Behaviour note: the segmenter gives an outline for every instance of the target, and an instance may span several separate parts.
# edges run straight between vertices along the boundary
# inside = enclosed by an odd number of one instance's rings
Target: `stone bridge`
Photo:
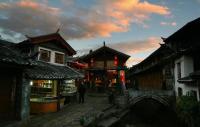
[[[175,96],[174,95],[174,91],[172,90],[132,90],[134,91],[129,91],[129,104],[132,105],[136,104],[138,102],[143,100],[144,99],[152,99],[157,101],[166,106],[170,106],[174,103],[173,102]]]
[[[118,97],[116,101],[119,106],[122,107],[132,106],[141,101],[145,99],[152,99],[164,105],[164,106],[173,107],[175,102],[175,95],[173,90],[130,90],[126,91],[126,92],[124,96],[122,96]]]

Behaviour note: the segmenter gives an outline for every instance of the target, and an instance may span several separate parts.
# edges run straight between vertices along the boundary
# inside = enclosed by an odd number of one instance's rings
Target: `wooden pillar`
[[[57,80],[57,111],[61,110],[60,109],[60,102],[61,96],[60,92],[61,80]]]
[[[21,87],[21,92],[20,90],[21,98],[20,96],[21,101],[21,105],[20,114],[21,120],[25,120],[29,119],[30,109],[30,93],[31,95],[30,80],[23,77],[25,77],[25,74],[22,74],[22,80],[21,84],[22,83],[20,87]]]

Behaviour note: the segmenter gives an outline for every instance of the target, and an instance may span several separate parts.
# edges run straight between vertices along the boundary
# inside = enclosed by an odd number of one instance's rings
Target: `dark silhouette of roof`
[[[3,41],[5,40],[0,40],[0,62],[3,63],[11,64],[22,65],[30,65],[30,62],[29,61],[24,59],[22,55],[17,51],[8,46],[8,45],[12,44],[11,45],[13,44],[11,42]]]
[[[169,42],[182,41],[182,40],[187,41],[194,41],[199,40],[199,36],[198,33],[200,33],[200,18],[198,18],[188,23],[181,28],[170,36],[168,38],[164,39],[164,42],[169,43]]]
[[[66,42],[58,32],[49,34],[45,35],[39,36],[34,37],[26,36],[28,39],[21,42],[17,44],[17,46],[21,46],[26,45],[24,46],[32,44],[33,45],[37,44],[44,43],[48,42],[52,40],[58,40],[56,41],[60,42],[61,45],[69,51],[69,55],[75,55],[76,53],[76,51]]]
[[[120,52],[116,50],[106,46],[106,45],[103,46],[94,51],[92,51],[88,54],[81,57],[79,58],[82,60],[89,59],[93,57],[94,57],[100,53],[102,56],[102,52],[103,53],[107,51],[115,55],[117,55],[126,60],[130,57],[130,56],[124,53]]]
[[[10,46],[15,45],[15,43],[4,40],[1,40],[0,38],[0,46]]]
[[[55,65],[48,63],[40,61],[37,61],[37,65],[31,68],[25,70],[25,73],[28,78],[33,79],[68,79],[83,78],[83,75],[75,70],[67,66],[61,66]]]
[[[0,63],[2,63],[6,65],[14,65],[17,67],[22,67],[25,69],[24,71],[26,75],[27,78],[34,79],[67,79],[78,78],[82,78],[83,76],[82,74],[71,68],[67,66],[59,66],[44,62],[40,61],[36,61],[26,57],[27,56],[24,56],[20,53],[16,49],[11,46],[11,47],[4,43],[8,43],[3,41],[3,43],[0,39]]]

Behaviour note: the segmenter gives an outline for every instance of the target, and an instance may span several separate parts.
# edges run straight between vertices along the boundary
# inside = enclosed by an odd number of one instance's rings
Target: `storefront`
[[[33,114],[55,112],[61,109],[68,100],[66,100],[68,95],[71,93],[77,90],[74,87],[74,91],[73,90],[72,86],[75,85],[73,83],[74,79],[80,78],[83,77],[82,75],[71,68],[64,66],[58,66],[50,64],[44,62],[40,62],[38,61],[37,63],[38,65],[31,69],[28,69],[26,73],[31,80],[30,83],[31,88],[30,105],[30,113]]]
[[[60,105],[62,107],[64,103],[64,98],[60,98],[60,100],[58,103],[58,81],[56,80],[33,80],[30,82],[31,88],[31,97],[30,99],[31,113],[40,113],[51,112],[55,112],[57,111],[59,107],[56,106]]]

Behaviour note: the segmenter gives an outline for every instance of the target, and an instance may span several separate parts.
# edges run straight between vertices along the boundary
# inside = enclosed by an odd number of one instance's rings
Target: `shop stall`
[[[59,107],[56,106],[60,105],[60,107],[62,107],[64,103],[64,98],[59,98],[58,95],[58,81],[56,80],[33,80],[30,82],[31,88],[31,97],[30,99],[31,113],[41,113],[52,112],[56,112]]]
[[[69,80],[64,80],[61,86],[61,93],[62,97],[66,98],[65,99],[64,104],[67,104],[71,102],[76,102],[77,100],[77,88],[75,84],[75,80],[73,79]]]

